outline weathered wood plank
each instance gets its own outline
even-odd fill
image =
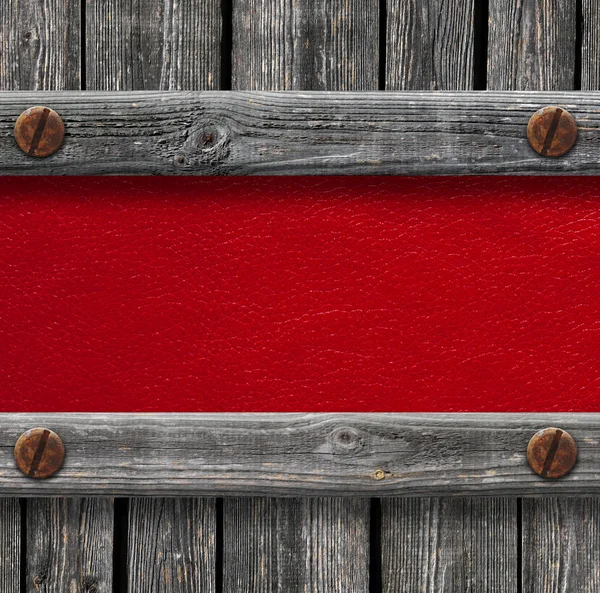
[[[0,174],[86,174],[165,174],[202,175],[395,174],[430,175],[447,174],[553,174],[594,175],[600,173],[600,118],[598,93],[426,93],[408,92],[340,93],[312,92],[229,92],[194,93],[150,92],[36,94],[13,92],[0,94]],[[36,159],[23,154],[13,142],[14,121],[26,107],[44,102],[63,116],[68,134],[61,151],[46,159]],[[545,158],[532,150],[525,134],[529,118],[541,105],[560,104],[576,117],[580,126],[578,143],[570,153],[558,159]]]
[[[584,90],[600,90],[600,10],[597,0],[582,0],[582,59],[581,88]]]
[[[382,504],[381,536],[382,556],[382,584],[384,593],[420,593],[424,591],[435,593],[453,593],[459,591],[485,591],[489,593],[518,593],[517,500],[502,498],[485,499],[447,498],[408,498],[404,499],[383,499]]]
[[[600,590],[600,502],[598,498],[581,498],[575,499],[550,498],[538,500],[523,500],[523,591],[530,593],[562,593],[568,591],[579,591],[583,593],[590,593]]]
[[[575,89],[577,6],[577,0],[489,0],[488,90],[552,91]]]
[[[86,0],[86,71],[87,89],[94,90],[206,90],[220,88],[221,48],[222,25],[221,0],[182,0],[178,2],[167,0]]]
[[[113,576],[112,568],[113,558],[113,500],[104,498],[73,499],[55,498],[51,499],[33,499],[27,502],[27,573],[26,592],[31,593],[78,592],[89,593],[95,591],[100,593],[112,590]]]
[[[224,499],[224,534],[223,591],[251,591],[255,593],[288,593],[311,591],[330,593],[341,591],[364,593],[369,592],[369,500],[340,498],[288,499],[261,498],[252,499]]]
[[[215,593],[215,556],[216,511],[215,499],[181,498],[135,498],[130,501],[128,547],[128,590],[137,593]]]
[[[4,0],[0,4],[0,90],[60,90],[81,88],[81,0]]]
[[[14,498],[0,498],[0,591],[12,592],[16,592],[20,591],[21,545],[21,512],[19,500]]]
[[[600,414],[204,414],[0,414],[0,496],[96,495],[213,496],[221,495],[331,496],[466,495],[600,495]],[[13,458],[14,443],[22,432],[33,426],[47,426],[62,436],[67,451],[66,464],[49,480],[30,480],[17,469]],[[579,463],[569,475],[559,480],[544,480],[530,469],[526,460],[527,444],[534,433],[545,426],[560,426],[574,437],[579,447]]]
[[[233,27],[232,80],[233,88],[243,90],[373,90],[378,89],[379,65],[379,1],[374,0],[233,0]]]
[[[474,0],[454,0],[450,2],[443,0],[387,0],[387,13],[386,90],[469,90],[473,88],[474,80]]]

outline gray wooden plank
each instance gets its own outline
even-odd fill
[[[400,591],[404,593],[454,593],[458,591],[497,593],[518,593],[517,499],[503,498],[483,499],[449,498],[383,499],[381,524],[382,568],[382,589],[384,593],[394,593]]]
[[[20,591],[20,570],[21,564],[20,560],[21,546],[21,512],[19,500],[15,498],[0,498],[0,591],[12,592],[16,592]]]
[[[530,593],[562,593],[568,591],[577,591],[583,593],[592,593],[600,590],[600,502],[598,498],[549,498],[545,499],[523,499],[523,591]]]
[[[0,4],[0,90],[60,90],[81,88],[81,0],[3,0]]]
[[[552,91],[575,89],[577,7],[577,0],[489,0],[488,90]]]
[[[64,93],[52,94],[9,92],[0,94],[0,173],[34,175],[155,174],[188,175],[408,174],[413,175],[508,174],[551,174],[596,175],[600,173],[600,131],[599,94],[591,92],[551,93],[524,93],[512,92],[480,93],[375,92],[369,93],[306,92],[228,92],[193,93],[177,92]],[[68,132],[64,147],[53,156],[38,160],[22,153],[14,142],[13,131],[16,118],[26,107],[44,102],[62,115]],[[532,150],[526,136],[527,123],[535,111],[548,104],[559,104],[574,114],[580,125],[578,144],[565,156],[557,159],[545,158]]]
[[[386,81],[386,90],[469,90],[473,88],[474,80],[474,0],[387,0]]]
[[[215,554],[216,510],[214,499],[185,498],[133,498],[130,502],[128,548],[128,590],[137,593],[215,593]]]
[[[540,496],[600,494],[600,414],[171,414],[0,414],[0,496],[94,495],[213,496],[224,495],[317,496],[482,495],[515,495]],[[62,437],[68,454],[63,468],[49,480],[32,480],[17,470],[13,457],[14,442],[30,426],[48,426]],[[546,480],[533,472],[526,462],[526,449],[531,436],[546,426],[558,426],[571,433],[579,447],[579,461],[571,474],[559,480]]]
[[[584,90],[600,90],[600,8],[597,0],[582,0],[582,23],[581,27],[582,35],[582,59],[581,88]]]
[[[86,73],[87,89],[94,90],[204,90],[220,88],[221,45],[222,27],[221,0],[182,0],[175,2],[168,0],[86,0]]]
[[[63,498],[43,499],[39,498],[27,501],[27,571],[26,592],[31,593],[76,592],[104,593],[112,590],[113,578],[113,500],[105,498]]]
[[[287,499],[260,498],[256,499],[240,499],[226,498],[224,502],[224,530],[223,589],[225,593],[248,591],[255,593],[288,593],[311,591],[326,593],[345,591],[364,593],[369,592],[369,499],[321,498]]]
[[[379,65],[379,0],[233,0],[233,26],[232,83],[235,90],[374,90],[378,89]]]

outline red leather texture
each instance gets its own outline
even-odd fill
[[[167,179],[163,178],[0,179],[0,411],[600,411],[600,180],[592,178],[252,178]]]

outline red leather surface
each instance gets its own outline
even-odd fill
[[[4,179],[0,181],[0,410],[6,411],[600,411],[600,179],[467,178],[189,179]]]

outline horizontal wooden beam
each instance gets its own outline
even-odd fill
[[[292,496],[305,495],[361,496],[448,495],[600,495],[600,414],[222,414],[0,414],[0,496],[99,495],[129,496],[250,495]],[[539,477],[527,466],[526,451],[531,436],[541,428],[555,425],[571,433],[579,448],[579,460],[573,471],[562,479],[550,480]],[[63,439],[67,453],[62,469],[50,479],[31,479],[17,469],[13,456],[14,445],[22,432],[39,425],[55,431]]]
[[[327,174],[372,175],[550,174],[600,175],[600,92],[230,92],[105,92],[0,92],[0,174],[31,175],[99,175],[122,174],[211,175],[323,175]],[[23,154],[15,144],[13,128],[18,115],[28,107],[41,104],[53,108],[64,118],[67,138],[61,151],[42,160]],[[527,125],[531,114],[545,105],[559,105],[569,110],[579,123],[579,142],[568,155],[556,159],[540,156],[530,148],[527,138]]]

